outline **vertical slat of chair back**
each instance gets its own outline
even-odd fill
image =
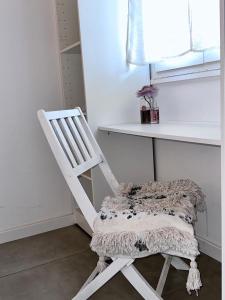
[[[64,155],[64,161],[67,160],[67,166],[70,165],[74,173],[78,176],[89,169],[99,164],[102,160],[100,153],[95,150],[94,149],[90,141],[86,132],[89,130],[88,126],[82,126],[81,120],[84,116],[78,108],[71,110],[60,111],[54,112],[46,112],[42,111],[43,115],[45,116],[46,122],[49,122],[49,126],[52,128],[56,138],[61,147],[61,156]]]

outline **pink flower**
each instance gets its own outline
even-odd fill
[[[137,97],[147,97],[152,98],[156,96],[158,92],[158,88],[153,85],[150,84],[150,85],[143,86],[142,89],[140,89],[137,93]]]

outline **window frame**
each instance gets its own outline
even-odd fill
[[[154,85],[154,83],[160,83],[167,82],[184,80],[200,78],[216,76],[220,76],[220,60],[218,56],[215,56],[215,60],[211,58],[209,58],[209,61],[204,61],[204,57],[211,57],[209,51],[205,50],[207,51],[193,53],[193,59],[191,59],[187,62],[181,67],[177,66],[170,66],[165,63],[165,67],[163,71],[163,62],[159,63],[152,64],[150,65],[151,71],[151,81]]]

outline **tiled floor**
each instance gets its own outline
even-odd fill
[[[69,300],[74,296],[95,266],[97,261],[97,257],[89,248],[90,238],[76,226],[73,226],[57,230],[36,236],[5,244],[0,245],[0,300]],[[198,260],[204,286],[201,290],[198,298],[187,294],[185,287],[187,272],[170,269],[163,295],[164,300],[187,300],[191,299],[202,300],[221,300],[221,264],[205,255],[201,255]],[[91,299],[112,300],[122,299],[125,300],[142,299],[124,278],[119,274],[94,295]],[[155,287],[158,279],[163,262],[163,258],[158,255],[146,258],[137,260],[136,265],[153,287]]]

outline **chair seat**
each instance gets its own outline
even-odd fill
[[[99,256],[119,257],[128,256],[134,258],[142,257],[158,253],[162,253],[180,256],[192,259],[199,254],[197,241],[194,235],[193,224],[196,220],[196,212],[205,210],[204,200],[204,196],[199,187],[192,181],[187,179],[185,180],[176,180],[164,183],[160,182],[150,182],[141,185],[127,184],[121,184],[117,197],[106,197],[103,203],[100,211],[94,223],[94,231],[91,246],[92,250],[98,253]]]

